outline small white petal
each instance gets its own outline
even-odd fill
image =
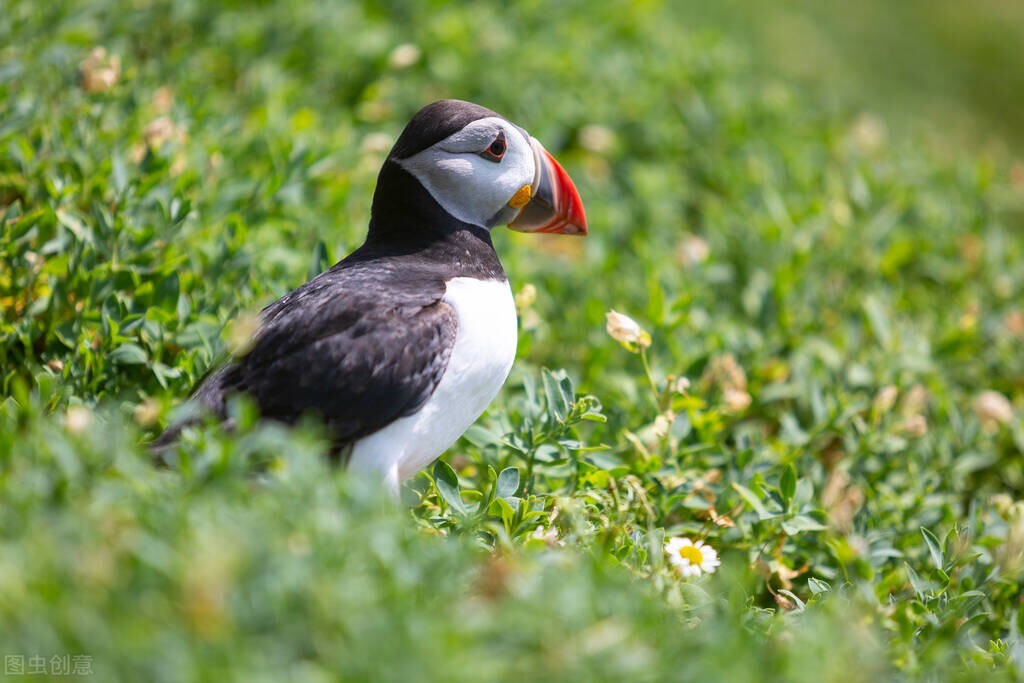
[[[643,331],[637,322],[630,317],[610,309],[606,314],[606,329],[609,335],[617,341],[625,343],[637,343],[641,338]]]

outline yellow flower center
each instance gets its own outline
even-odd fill
[[[703,561],[703,555],[700,549],[692,545],[682,546],[678,552],[681,557],[687,560],[694,565],[700,565]]]

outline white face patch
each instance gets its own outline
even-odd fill
[[[529,185],[534,181],[535,169],[534,154],[527,136],[515,126],[498,117],[489,117],[472,122],[456,133],[409,158],[398,160],[399,164],[416,177],[438,203],[449,213],[464,222],[490,229],[492,219],[507,206],[508,202],[523,185]],[[502,132],[506,142],[506,151],[499,162],[481,155]]]

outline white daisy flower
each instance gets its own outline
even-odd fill
[[[713,573],[721,563],[715,550],[701,541],[695,542],[688,538],[682,537],[672,537],[665,543],[665,550],[671,563],[684,578],[695,577],[705,574]]]

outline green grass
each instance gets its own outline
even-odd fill
[[[742,45],[692,30],[679,12],[655,4],[485,3],[469,9],[438,4],[111,2],[8,2],[0,14],[0,575],[0,644],[4,655],[87,655],[97,680],[918,680],[1014,680],[1024,672],[1020,581],[1024,572],[1024,311],[1024,191],[995,152],[948,161],[917,138],[891,134],[884,120],[828,105],[812,91],[755,75]],[[535,297],[522,296],[519,358],[508,385],[488,413],[437,467],[411,481],[402,506],[324,462],[325,436],[312,424],[291,430],[260,424],[244,401],[234,405],[239,430],[202,429],[186,438],[169,470],[152,467],[144,445],[233,339],[228,320],[254,312],[357,246],[364,233],[377,168],[407,118],[424,103],[445,95],[473,100],[504,113],[544,142],[574,176],[586,204],[592,235],[582,240],[496,233],[497,247],[516,289],[533,284]],[[668,536],[701,538],[720,552],[724,566],[710,578],[680,580],[661,551]],[[79,65],[98,44],[120,59],[120,74],[110,88],[85,88]],[[649,349],[626,348],[604,331],[610,308],[634,317],[652,337]],[[1010,399],[1009,418],[978,404],[987,390]],[[403,65],[394,50],[415,43],[419,58]]]

